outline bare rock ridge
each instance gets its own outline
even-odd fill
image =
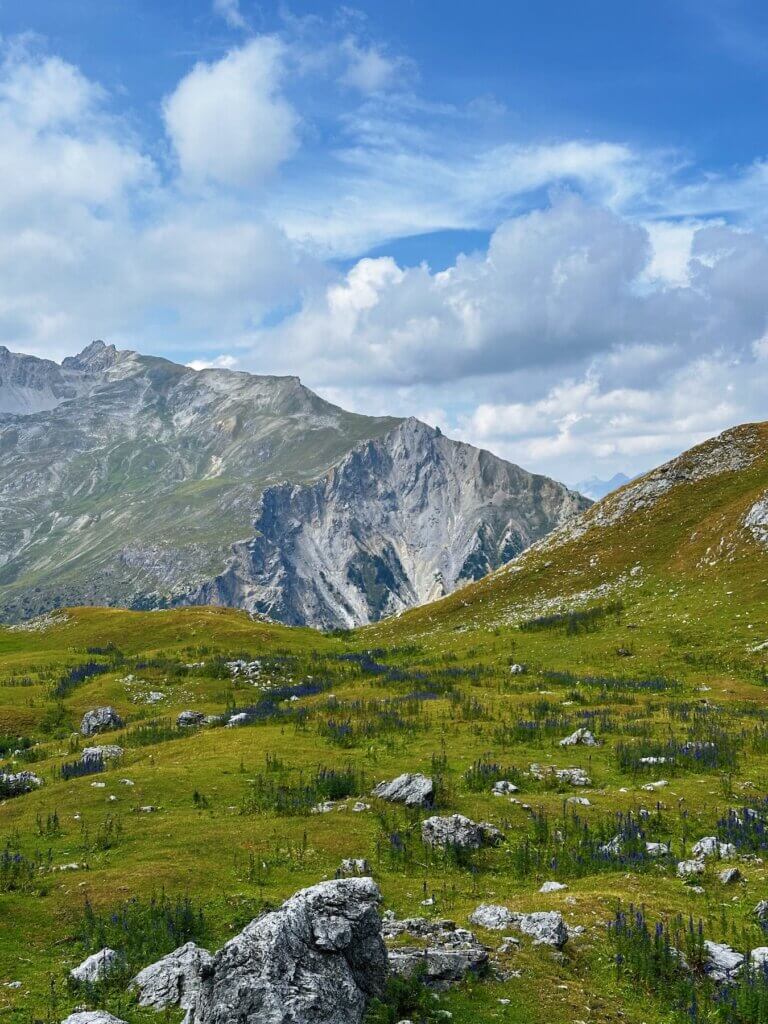
[[[328,403],[292,377],[261,376],[219,369],[199,370],[96,342],[61,364],[0,350],[0,620],[16,621],[65,605],[114,605],[149,609],[209,601],[262,612],[287,623],[335,627],[368,622],[439,596],[503,563],[590,504],[555,481],[532,475],[487,453],[449,439],[418,421],[354,415]]]
[[[280,484],[264,490],[254,524],[254,539],[235,545],[228,569],[188,599],[199,602],[241,606],[291,624],[312,623],[326,628],[364,624],[442,596],[500,566],[588,506],[586,499],[545,477],[533,475],[482,450],[447,438],[414,418],[401,422],[384,437],[359,444],[320,481],[307,485]]]

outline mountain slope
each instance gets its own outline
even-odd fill
[[[768,634],[768,423],[756,423],[733,428],[624,486],[543,539],[500,570],[426,609],[414,609],[395,623],[383,624],[374,631],[382,638],[396,636],[399,640],[462,628],[471,644],[478,633],[543,617],[622,601],[628,610],[629,622],[611,632],[605,657],[614,658],[616,649],[638,653],[644,636],[653,638],[650,654],[677,650],[681,658],[687,646],[721,653],[731,662],[736,650],[749,664],[760,665],[767,649],[758,650]]]
[[[322,473],[360,440],[381,435],[398,421],[350,414],[320,399],[293,377],[262,377],[219,370],[196,371],[165,360],[121,352],[98,341],[53,372],[47,363],[36,369],[46,383],[28,403],[40,409],[32,415],[0,415],[0,611],[14,618],[66,603],[152,605],[165,595],[197,585],[222,570],[232,542],[248,534],[262,488],[280,479],[310,480]],[[3,378],[0,407],[9,409],[19,391]]]
[[[280,484],[264,491],[255,522],[256,538],[235,546],[234,557],[226,572],[197,592],[195,601],[244,607],[293,624],[309,622],[325,627],[359,625],[441,596],[503,564],[586,506],[584,498],[545,477],[535,476],[486,452],[449,439],[414,419],[407,420],[382,437],[359,445],[315,485]]]
[[[319,563],[306,544],[289,554],[281,535],[296,537],[294,522],[303,499],[291,487],[317,481],[361,442],[376,441],[402,421],[349,414],[312,393],[295,377],[258,376],[215,369],[200,371],[96,342],[61,365],[6,353],[0,391],[0,497],[0,617],[19,619],[61,605],[100,604],[147,608],[208,598],[249,607],[266,607],[286,621],[330,625],[365,622],[442,592],[433,573],[443,572],[446,592],[462,579],[475,578],[561,522],[558,500],[571,510],[584,504],[559,484],[536,484],[530,505],[522,471],[445,439],[435,444],[451,474],[432,473],[419,515],[428,520],[431,507],[476,517],[452,529],[448,551],[414,571],[424,533],[398,522],[398,511],[409,498],[410,471],[392,475],[376,494],[383,520],[377,526],[375,509],[360,521],[337,512],[341,492],[324,496],[335,540]],[[330,600],[293,597],[289,577],[311,578],[320,567],[331,581],[348,577],[344,551],[359,546],[357,572],[364,585]],[[255,584],[248,574],[243,543],[235,549],[231,582],[226,579],[234,544],[254,537],[254,526],[275,548]],[[456,495],[477,489],[470,477],[491,474],[472,505],[462,509]],[[339,476],[354,504],[356,482],[351,465]],[[511,503],[523,501],[518,533]],[[503,535],[508,522],[514,525],[507,548]],[[290,481],[263,500],[263,490]],[[375,543],[359,539],[366,530],[377,537]],[[253,591],[256,586],[277,596],[263,597]],[[504,514],[489,511],[507,500]],[[475,547],[476,564],[464,566]],[[539,497],[554,508],[535,507]]]

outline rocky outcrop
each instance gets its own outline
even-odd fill
[[[556,911],[543,911],[528,913],[513,912],[503,905],[489,904],[481,904],[470,917],[470,922],[490,930],[516,929],[532,938],[534,943],[552,946],[561,949],[569,939],[568,930],[562,915]]]
[[[184,710],[177,716],[176,723],[177,727],[182,728],[188,728],[200,726],[205,722],[205,716],[202,712],[198,712],[193,710]]]
[[[698,859],[710,857],[721,858],[723,859],[736,856],[737,852],[735,845],[731,843],[719,841],[716,836],[706,836],[697,841],[693,846],[691,851],[694,858]]]
[[[486,822],[477,823],[459,813],[448,816],[433,816],[423,821],[421,827],[422,842],[430,846],[465,849],[479,849],[484,846],[496,846],[503,842],[505,837],[501,831],[494,826]]]
[[[105,744],[86,747],[82,750],[80,758],[81,764],[90,770],[97,771],[104,767],[110,761],[114,761],[118,760],[122,757],[124,752],[123,748],[118,745],[112,744]]]
[[[431,807],[434,800],[434,785],[432,779],[421,774],[415,773],[405,773],[388,782],[381,782],[373,789],[372,794],[388,802],[402,803],[408,807]]]
[[[43,781],[40,777],[29,771],[22,771],[17,773],[0,772],[0,799],[22,795],[30,792],[42,785]]]
[[[125,723],[114,707],[106,706],[90,710],[84,714],[80,727],[81,734],[87,737],[104,732],[123,728]]]
[[[412,977],[418,973],[424,982],[431,987],[440,990],[463,980],[468,974],[481,975],[487,970],[489,963],[488,951],[470,930],[456,927],[455,922],[445,919],[431,920],[421,917],[398,920],[389,912],[385,915],[382,927],[383,934],[387,940],[401,939],[405,934],[428,944],[425,946],[399,945],[389,951],[389,968],[392,973],[405,977]]]
[[[159,1011],[176,1006],[186,1010],[192,1009],[198,1000],[204,975],[213,968],[213,958],[209,952],[192,942],[188,942],[153,964],[145,968],[131,980],[130,988],[137,992],[139,1005]]]
[[[561,740],[559,745],[563,747],[576,745],[591,746],[597,746],[598,743],[592,732],[588,729],[583,727],[576,730],[568,736]]]
[[[123,959],[119,952],[106,947],[88,957],[79,965],[70,971],[70,976],[73,981],[83,984],[93,984],[103,980],[123,966]]]
[[[387,972],[387,956],[381,933],[378,886],[369,878],[352,878],[321,883],[297,893],[276,910],[255,920],[216,953],[188,1016],[188,1024],[242,1024],[249,1021],[265,1024],[360,1024],[371,996],[382,994]]]
[[[383,437],[357,446],[320,481],[306,486],[283,484],[268,488],[261,497],[252,540],[234,546],[231,564],[212,584],[206,584],[190,598],[199,603],[235,604],[290,624],[310,623],[327,628],[364,624],[442,596],[466,582],[479,579],[588,506],[588,500],[545,477],[535,476],[482,450],[452,440],[415,419],[407,419]]]

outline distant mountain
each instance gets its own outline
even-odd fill
[[[236,546],[228,570],[200,589],[194,599],[206,603],[237,605],[292,624],[311,622],[324,627],[360,625],[442,596],[500,566],[589,505],[583,497],[545,477],[535,476],[482,450],[451,440],[415,419],[405,420],[381,438],[359,444],[322,479],[311,485],[278,484],[264,491],[254,525],[256,537]]]
[[[329,625],[366,621],[448,590],[493,568],[588,503],[564,487],[445,438],[412,421],[354,415],[326,402],[292,377],[259,376],[217,369],[198,371],[166,360],[118,350],[99,341],[60,364],[0,350],[0,616],[13,620],[63,605],[97,604],[152,608],[207,599],[268,611],[284,621]]]
[[[618,472],[608,480],[604,480],[594,476],[588,479],[581,481],[575,485],[575,490],[595,501],[599,500],[620,487],[629,482],[632,478],[621,472]]]

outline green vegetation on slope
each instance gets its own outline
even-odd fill
[[[766,698],[766,554],[744,525],[745,512],[768,487],[765,457],[740,468],[684,481],[618,521],[545,542],[509,568],[440,602],[355,633],[329,636],[254,622],[237,612],[207,609],[144,613],[79,608],[0,635],[0,765],[32,770],[44,780],[40,789],[0,804],[4,852],[0,872],[0,1022],[58,1021],[84,997],[66,986],[67,971],[105,941],[123,945],[132,969],[144,964],[183,934],[215,948],[266,907],[335,872],[343,857],[367,857],[386,903],[399,916],[451,917],[463,925],[479,902],[502,903],[514,910],[556,909],[584,932],[569,942],[562,957],[527,942],[498,958],[499,975],[457,987],[432,1002],[458,1022],[690,1021],[690,1006],[675,1005],[682,989],[661,961],[651,964],[641,936],[616,931],[617,908],[644,907],[645,922],[701,921],[702,935],[744,951],[767,942],[752,909],[767,893],[768,702]],[[438,782],[438,811],[491,821],[507,835],[501,847],[459,856],[431,852],[418,838],[420,814],[371,798],[372,784],[407,770],[424,771]],[[75,734],[84,711],[110,703],[127,723],[98,741],[122,745],[124,756],[93,775],[69,774],[86,742]],[[717,859],[690,883],[677,876],[676,865],[708,834],[736,844],[743,882],[724,887]],[[174,719],[185,708],[225,716],[248,709],[249,725],[178,730]],[[116,985],[86,997],[135,1024],[151,1019]],[[763,1020],[761,1008],[728,1019],[700,985],[695,1019]],[[592,784],[577,788],[531,765],[583,768]],[[558,741],[578,728],[590,728],[600,745],[561,747]],[[514,801],[490,794],[498,778],[520,786]],[[745,428],[747,441],[765,450],[765,428]],[[555,880],[568,888],[541,895],[542,882]],[[650,855],[646,842],[667,844],[670,852]],[[495,950],[501,935],[477,931]],[[618,942],[626,955],[623,971],[614,962]],[[337,802],[328,813],[312,813],[326,799]]]

